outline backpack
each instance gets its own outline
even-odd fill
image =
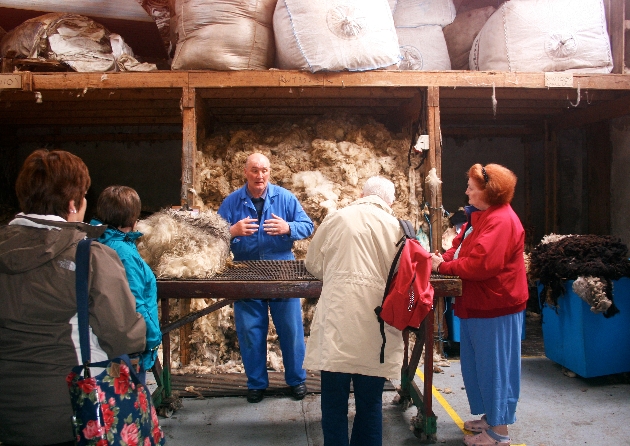
[[[380,323],[380,329],[383,341],[380,356],[380,362],[384,364],[384,352],[386,339],[384,325],[386,323],[400,330],[409,329],[417,330],[425,317],[432,308],[434,291],[429,279],[431,274],[431,255],[422,247],[417,239],[411,222],[404,220],[399,220],[404,233],[402,239],[397,243],[400,247],[392,263],[386,285],[382,304],[374,310]]]

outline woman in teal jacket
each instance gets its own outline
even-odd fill
[[[137,250],[135,242],[143,234],[134,230],[141,210],[141,201],[136,191],[132,188],[124,186],[110,186],[103,191],[99,197],[97,204],[97,218],[91,221],[92,225],[107,224],[108,228],[97,240],[114,249],[119,255],[125,269],[130,289],[136,300],[136,311],[144,317],[147,329],[146,338],[146,349],[141,356],[139,377],[144,384],[146,371],[152,367],[157,357],[157,350],[161,342],[162,338],[159,322],[156,278],[149,266],[142,258]]]

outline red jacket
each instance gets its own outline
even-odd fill
[[[440,274],[457,275],[462,279],[462,296],[455,299],[454,314],[461,318],[491,318],[521,312],[526,308],[528,297],[528,287],[523,256],[525,232],[519,219],[509,204],[489,207],[486,211],[475,211],[471,213],[469,222],[463,226],[459,235],[454,239],[452,248],[442,255],[445,261],[439,267]],[[473,227],[472,232],[462,241],[463,236],[471,223]],[[462,245],[457,260],[453,255],[460,244]]]

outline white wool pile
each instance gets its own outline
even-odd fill
[[[454,239],[457,235],[456,228],[454,227],[450,227],[444,231],[442,235],[442,248],[445,252],[446,251],[452,247],[452,244]]]
[[[602,313],[608,310],[612,303],[606,295],[606,289],[607,285],[600,278],[589,276],[584,277],[580,276],[573,282],[572,289],[579,297],[591,306],[591,311],[595,313]]]
[[[139,239],[138,248],[140,254],[149,265],[159,278],[206,278],[211,277],[224,268],[230,255],[229,235],[229,224],[214,211],[207,210],[195,215],[188,212],[183,212],[166,209],[138,222],[137,229],[145,235]]]
[[[261,152],[270,159],[272,169],[270,181],[288,189],[296,195],[305,211],[317,226],[329,212],[343,207],[360,197],[364,181],[374,175],[380,175],[393,181],[396,187],[396,200],[392,207],[397,217],[411,220],[417,228],[420,223],[416,197],[423,197],[421,173],[409,168],[408,157],[410,142],[408,135],[394,134],[371,117],[336,115],[319,118],[307,118],[297,122],[286,121],[271,125],[261,124],[246,128],[225,127],[216,129],[213,135],[208,137],[197,155],[196,183],[194,188],[198,193],[194,204],[204,209],[217,209],[227,195],[244,184],[243,168],[246,157],[253,152]],[[306,253],[304,245],[299,251]],[[410,191],[410,183],[414,189]]]
[[[543,244],[554,243],[561,240],[566,237],[573,236],[571,235],[564,235],[552,233],[546,235],[541,239],[540,243]]]
[[[217,210],[225,197],[245,184],[244,166],[247,156],[254,152],[261,152],[271,160],[271,181],[293,192],[317,227],[327,214],[345,206],[360,197],[365,180],[374,175],[381,175],[393,181],[396,187],[396,200],[392,207],[397,217],[411,220],[417,228],[420,224],[417,201],[423,198],[422,186],[424,182],[418,171],[409,168],[408,159],[410,140],[406,135],[393,134],[382,124],[369,117],[339,115],[320,118],[309,118],[296,122],[287,121],[274,124],[261,124],[249,127],[230,127],[218,128],[202,142],[196,160],[195,206],[200,206],[203,212]],[[194,323],[190,349],[190,363],[178,371],[187,373],[211,373],[243,370],[234,327],[233,308],[229,306],[201,318]],[[278,371],[283,371],[282,357],[273,321],[269,320],[267,368]],[[305,336],[309,335],[316,300],[302,299]],[[294,242],[293,252],[297,259],[305,258],[310,238]],[[190,311],[196,311],[213,304],[212,300],[194,299]],[[179,355],[174,344],[172,366],[177,368]]]

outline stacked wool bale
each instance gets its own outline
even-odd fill
[[[469,55],[469,64],[471,70],[486,70],[544,72],[563,71],[589,73],[610,73],[613,65],[603,0],[584,0],[577,3],[573,0],[511,0],[502,4],[496,12],[492,14],[476,37]]]
[[[453,22],[456,16],[456,11],[452,0],[391,0],[390,4],[400,48],[402,59],[399,65],[400,70],[421,70],[425,71],[438,70],[451,70],[451,65],[443,28]]]
[[[344,206],[360,197],[364,180],[373,175],[383,175],[396,184],[396,202],[392,205],[397,217],[409,219],[418,225],[417,197],[422,195],[420,173],[408,166],[409,139],[400,135],[393,135],[386,127],[370,118],[331,116],[323,118],[310,118],[297,122],[284,122],[273,125],[258,125],[247,128],[218,128],[204,143],[197,155],[196,206],[200,206],[203,212],[215,211],[226,196],[244,184],[243,169],[246,157],[254,151],[264,153],[271,160],[272,172],[271,181],[290,190],[297,196],[305,210],[317,227],[328,213]],[[212,373],[220,371],[243,371],[234,331],[233,312],[231,307],[224,308],[198,320],[193,328],[190,365],[182,368],[178,372]],[[267,366],[274,370],[283,371],[281,354],[275,330],[270,320]],[[316,302],[303,300],[303,311],[305,331],[307,337]],[[308,247],[308,239],[296,242],[294,252],[298,259],[304,258]],[[210,300],[194,299],[192,310],[198,310],[211,304]],[[173,366],[177,367],[178,352],[175,333],[173,337]]]
[[[451,69],[456,70],[469,70],[469,56],[474,40],[489,18],[496,11],[496,7],[489,3],[493,2],[496,6],[496,0],[483,0],[474,5],[465,4],[458,8],[456,17],[452,23],[444,27],[443,31],[451,64]]]
[[[176,0],[175,5],[175,31],[177,39],[176,49],[171,66],[172,70],[264,70],[272,67],[274,58],[274,46],[272,26],[272,19],[276,0],[262,0],[254,2],[244,2],[240,0]]]
[[[395,66],[400,61],[400,54],[390,7],[387,0],[278,0],[273,17],[273,27],[276,45],[276,67],[284,69],[308,70],[312,72],[325,71],[363,71]]]

